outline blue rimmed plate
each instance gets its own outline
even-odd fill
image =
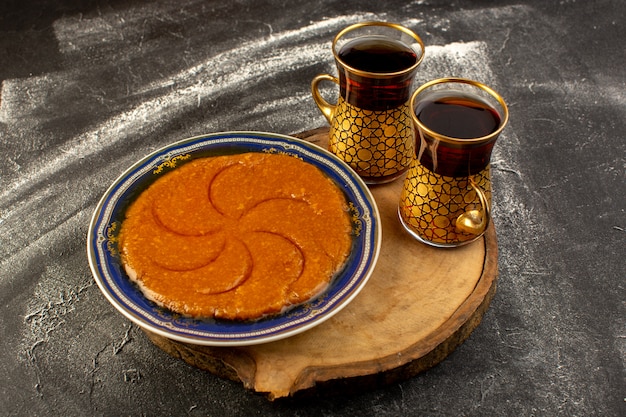
[[[342,161],[322,148],[303,140],[278,134],[259,132],[226,132],[190,138],[159,149],[137,162],[122,174],[108,189],[97,206],[90,224],[87,243],[88,260],[96,282],[107,299],[126,317],[143,328],[171,339],[194,344],[222,346],[250,345],[279,340],[307,330],[330,318],[348,304],[364,286],[374,270],[381,244],[381,225],[375,201],[368,188],[356,173]],[[345,265],[324,294],[306,303],[296,306],[283,314],[252,322],[243,322],[207,319],[201,320],[179,315],[162,308],[148,300],[124,272],[117,246],[117,235],[127,207],[146,188],[159,177],[187,161],[202,157],[235,154],[246,152],[284,153],[295,156],[318,167],[344,191],[352,212],[354,233],[351,253]]]

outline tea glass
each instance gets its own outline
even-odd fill
[[[489,223],[492,197],[490,163],[492,150],[509,117],[508,108],[500,95],[488,86],[476,81],[460,78],[443,78],[428,82],[417,89],[413,94],[410,101],[412,116],[419,138],[419,150],[413,160],[405,178],[398,210],[401,223],[410,234],[421,242],[438,247],[454,247],[470,243],[483,235]],[[450,98],[455,105],[466,106],[471,113],[467,119],[431,113],[443,123],[438,129],[451,129],[463,133],[449,136],[429,125],[423,120],[422,111],[428,103],[437,102],[441,111],[441,103]],[[477,136],[470,130],[477,127],[482,131],[481,126],[474,126],[480,119],[481,114],[493,120],[491,127]]]
[[[397,24],[385,22],[365,22],[352,25],[338,32],[331,45],[339,77],[328,74],[317,75],[311,82],[312,97],[330,125],[329,150],[347,163],[369,184],[390,182],[404,174],[408,168],[415,152],[415,140],[409,103],[411,87],[417,69],[424,57],[424,45],[420,37],[409,29]],[[376,49],[377,54],[359,62],[347,61],[346,48],[356,45],[357,50],[365,44]],[[339,85],[339,96],[336,104],[331,104],[321,96],[319,85],[322,81],[330,81]],[[374,64],[389,64],[397,51],[396,47],[413,57],[410,61],[384,68],[370,66]]]

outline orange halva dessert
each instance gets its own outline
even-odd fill
[[[321,293],[344,264],[351,248],[351,221],[345,197],[339,188],[315,166],[291,156],[277,154],[245,153],[241,154],[197,159],[171,171],[157,180],[136,199],[128,209],[120,231],[119,242],[123,264],[130,278],[137,283],[147,298],[175,312],[192,317],[210,317],[237,320],[253,320],[284,311],[291,306],[302,303]]]

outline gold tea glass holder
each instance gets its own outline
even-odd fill
[[[454,247],[468,244],[483,235],[490,221],[492,198],[490,159],[493,147],[509,118],[508,108],[502,97],[495,90],[480,82],[462,78],[447,77],[430,81],[421,86],[412,94],[410,102],[412,117],[419,140],[419,147],[405,178],[398,209],[399,217],[404,228],[416,239],[431,246],[442,247]],[[447,136],[432,129],[419,118],[415,111],[419,102],[443,95],[462,98],[469,97],[483,103],[498,114],[499,122],[495,130],[485,136],[465,138]]]
[[[411,30],[398,24],[386,22],[361,22],[344,28],[335,37],[332,43],[332,50],[339,77],[328,74],[319,74],[312,80],[311,87],[313,99],[330,125],[329,140],[329,150],[351,166],[368,185],[390,182],[404,174],[408,168],[415,152],[415,140],[409,104],[411,86],[417,70],[424,57],[424,44],[420,37]],[[377,72],[364,70],[350,65],[340,56],[341,49],[346,43],[362,37],[372,37],[400,42],[415,54],[415,60],[411,65],[393,72]],[[336,105],[329,103],[320,93],[319,84],[323,81],[329,81],[338,85],[340,92]]]

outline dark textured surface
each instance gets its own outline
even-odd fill
[[[625,286],[626,198],[625,176],[626,64],[624,51],[626,4],[620,1],[358,1],[283,2],[279,1],[10,1],[0,4],[0,145],[3,158],[0,167],[0,415],[126,415],[445,416],[626,416],[626,295]],[[103,298],[91,276],[84,251],[89,218],[105,188],[128,166],[153,149],[185,137],[224,130],[262,130],[290,134],[324,125],[325,121],[310,98],[309,81],[318,72],[334,72],[330,50],[332,35],[351,22],[372,19],[395,21],[413,28],[423,37],[428,49],[416,83],[447,75],[474,77],[495,87],[510,104],[511,119],[494,152],[495,219],[500,249],[499,289],[482,324],[460,348],[438,366],[410,380],[356,396],[273,403],[164,354]]]

